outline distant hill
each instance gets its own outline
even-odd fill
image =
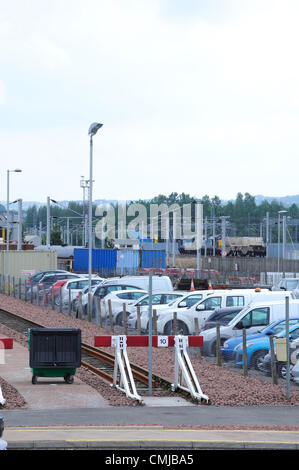
[[[278,197],[274,197],[261,195],[254,196],[257,205],[261,204],[265,200],[270,203],[274,200],[282,204],[286,207],[290,206],[294,203],[299,206],[299,195]],[[30,207],[35,206],[40,207],[46,205],[46,201],[42,202],[34,201],[23,201],[23,210],[26,211]],[[100,200],[94,200],[93,203],[97,205],[104,203],[117,204],[118,200],[109,200],[104,199]],[[58,201],[59,205],[66,208],[69,202],[68,200]],[[6,209],[6,201],[0,201],[0,208],[2,204]],[[220,200],[224,204],[230,201],[227,200]],[[75,202],[81,204],[83,200],[76,200]],[[233,202],[235,200],[230,200]],[[15,204],[15,208],[17,207]],[[11,209],[14,210],[14,208]]]
[[[297,205],[299,205],[299,195],[290,196],[276,197],[272,197],[260,195],[256,195],[255,198],[256,204],[258,205],[262,203],[265,200],[270,203],[274,200],[282,204],[286,207],[287,207],[291,206],[294,202]]]

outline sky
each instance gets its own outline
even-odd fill
[[[80,185],[81,176],[89,178],[90,144],[88,130],[91,123],[100,121],[103,125],[93,139],[93,199],[134,200],[151,198],[160,194],[185,193],[197,197],[218,195],[221,199],[234,199],[238,192],[277,197],[298,194],[299,65],[298,56],[299,32],[299,1],[293,0],[16,0],[10,2],[0,0],[0,153],[1,157],[0,200],[6,201],[7,170],[22,169],[22,173],[10,173],[10,201],[20,197],[25,201],[46,201],[47,195],[56,200],[82,200],[83,194]]]

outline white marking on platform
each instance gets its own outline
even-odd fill
[[[154,407],[157,406],[196,406],[196,404],[190,402],[179,397],[156,397],[142,396],[142,401],[143,401],[145,405]]]

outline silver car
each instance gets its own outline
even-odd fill
[[[290,373],[291,373],[292,380],[297,384],[299,385],[299,360],[298,360],[292,369]]]

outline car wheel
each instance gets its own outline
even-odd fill
[[[189,331],[188,328],[184,322],[180,321],[178,321],[177,326],[177,335],[181,335],[185,336],[189,335]]]
[[[123,326],[123,314],[122,312],[118,314],[117,314],[115,322],[116,325]]]
[[[218,342],[214,341],[211,346],[210,349],[210,354],[208,355],[215,356],[216,356],[216,347],[217,343]],[[221,348],[226,340],[227,339],[220,338],[220,348]],[[221,351],[220,349],[220,353],[221,355]],[[222,358],[222,355],[221,356]]]
[[[280,362],[279,364],[278,362],[277,370],[279,377],[280,377],[286,380],[287,368],[287,367],[286,363],[282,362]],[[290,364],[290,371],[292,370],[293,366],[294,365]]]
[[[260,351],[256,351],[253,356],[250,363],[251,367],[252,367],[256,370],[261,371],[261,367],[263,363],[264,356],[266,355],[268,351],[262,350],[258,350]]]
[[[177,323],[177,330],[176,334],[178,335],[182,335],[186,336],[189,335],[189,331],[187,326],[183,322],[179,320]],[[171,320],[165,325],[164,330],[164,334],[167,335],[173,335],[173,320]]]

